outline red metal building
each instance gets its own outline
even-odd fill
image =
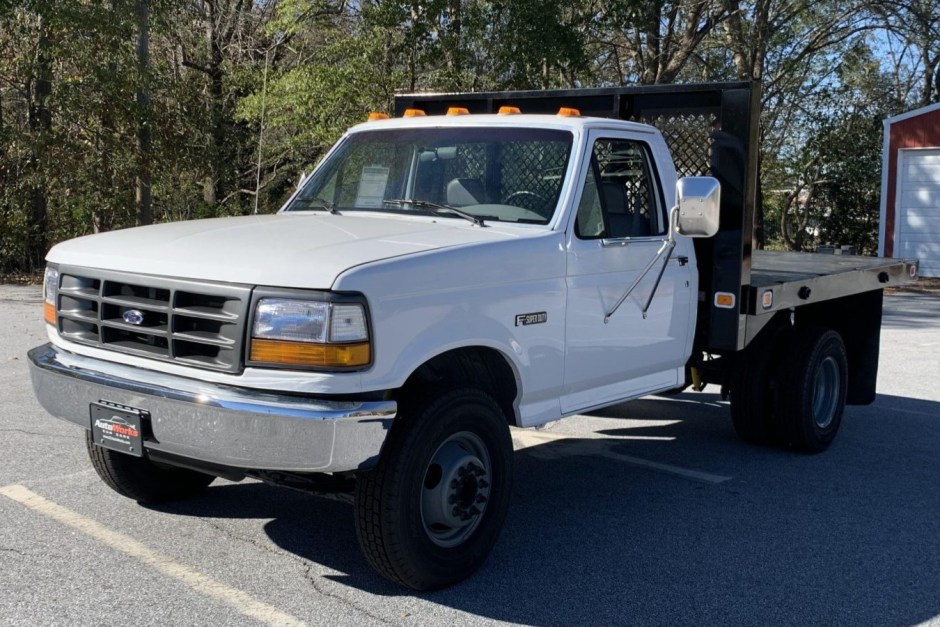
[[[919,260],[920,276],[940,276],[940,104],[934,104],[884,120],[884,136],[881,205],[879,236],[879,256]]]

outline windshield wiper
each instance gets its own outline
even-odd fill
[[[329,213],[333,214],[338,215],[339,213],[334,203],[328,200],[318,197],[314,197],[310,200],[320,203],[322,207],[326,209]]]
[[[482,218],[451,206],[420,199],[384,199],[383,202],[387,204],[400,206],[408,204],[429,209],[436,214],[449,213],[465,219],[479,226],[484,226],[484,222]]]
[[[306,198],[302,197],[298,197],[295,202],[301,202],[307,204],[315,203],[320,205],[320,207],[328,211],[329,213],[339,215],[339,212],[333,202],[320,197],[312,197]]]

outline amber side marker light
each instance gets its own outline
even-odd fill
[[[54,303],[44,302],[43,311],[44,321],[49,324],[55,326],[56,324],[56,311]]]
[[[370,112],[368,116],[368,121],[372,121],[389,119],[391,117],[387,114],[382,112]]]
[[[462,107],[449,107],[447,111],[446,115],[450,116],[465,115],[469,115],[469,109]]]
[[[518,107],[512,106],[501,106],[498,111],[498,115],[507,115],[520,114],[522,110]]]
[[[408,108],[403,112],[403,117],[407,118],[412,117],[419,117],[427,115],[423,110],[418,109]]]
[[[262,362],[271,364],[320,367],[354,367],[369,365],[371,358],[371,351],[369,342],[349,344],[321,344],[252,338],[250,360],[254,362]]]
[[[735,304],[735,298],[733,294],[725,292],[717,292],[714,297],[714,303],[716,307],[728,309],[734,308]]]
[[[565,117],[580,117],[581,113],[579,109],[566,107],[560,107],[557,115]]]

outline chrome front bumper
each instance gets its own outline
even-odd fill
[[[397,410],[395,401],[333,401],[270,393],[246,388],[218,385],[76,355],[47,344],[33,349],[28,354],[33,387],[40,404],[52,415],[90,429],[90,404],[107,401],[149,411],[152,436],[144,440],[145,449],[233,468],[303,472],[337,472],[369,468],[375,464]]]

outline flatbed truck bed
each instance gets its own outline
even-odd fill
[[[753,250],[751,260],[750,283],[747,287],[745,307],[748,315],[764,315],[791,308],[902,284],[909,281],[916,273],[916,265],[910,261],[862,256],[834,255],[781,251]],[[769,291],[771,295],[764,301],[764,295]]]

